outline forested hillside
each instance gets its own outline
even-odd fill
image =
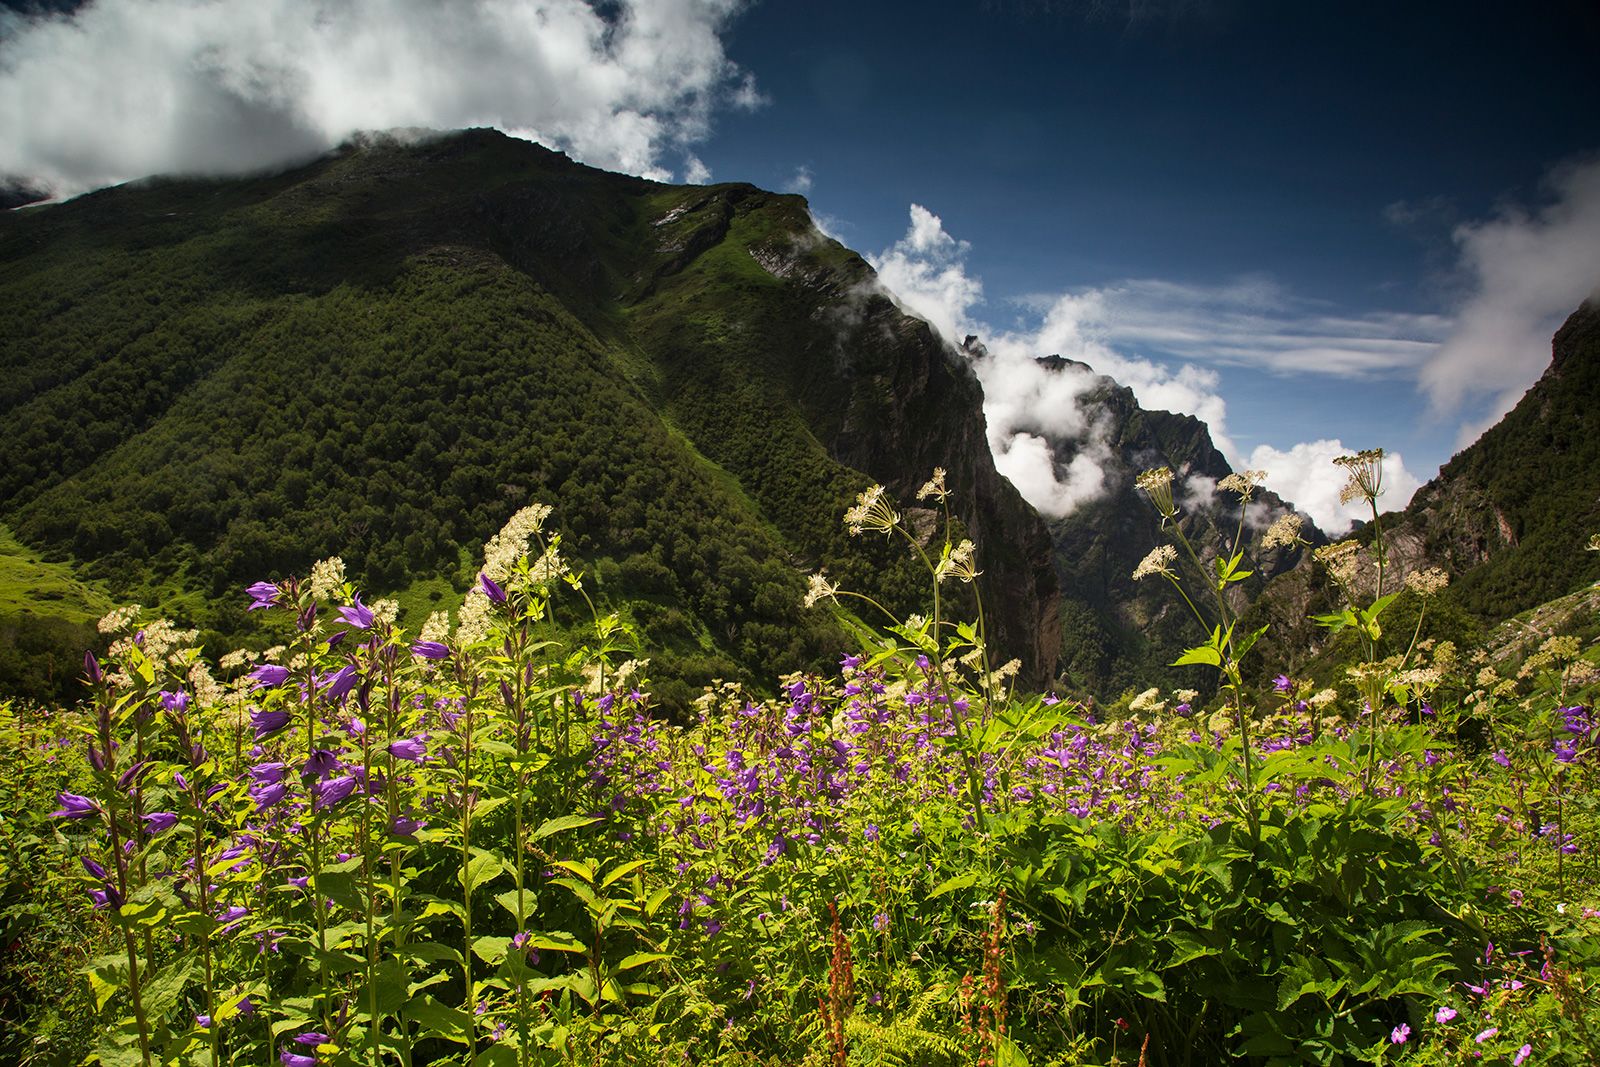
[[[1059,640],[1046,534],[1038,518],[995,472],[983,441],[978,385],[921,321],[903,315],[876,289],[868,266],[812,228],[803,201],[741,186],[673,187],[589,169],[530,143],[471,130],[419,145],[363,143],[280,177],[230,181],[151,181],[0,217],[0,404],[9,462],[0,473],[0,514],[22,538],[123,599],[158,605],[225,644],[244,632],[243,605],[210,599],[244,580],[281,575],[336,553],[371,594],[394,593],[416,614],[453,604],[472,578],[467,553],[530,499],[556,503],[567,550],[592,562],[589,583],[649,640],[669,699],[719,675],[763,679],[837,654],[836,625],[797,611],[806,573],[819,568],[906,611],[919,597],[901,554],[846,552],[838,512],[869,481],[883,481],[906,502],[935,465],[948,466],[958,514],[986,551],[997,642],[1039,680],[1049,675]]]

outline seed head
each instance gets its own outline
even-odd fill
[[[948,577],[953,577],[970,584],[981,572],[976,571],[974,561],[975,546],[971,540],[965,539],[950,552],[949,556],[940,562],[936,569],[936,580],[942,582]]]
[[[1338,457],[1333,462],[1346,470],[1348,481],[1341,491],[1341,503],[1348,503],[1363,499],[1373,506],[1382,494],[1382,462],[1385,454],[1383,448],[1364,450],[1355,454]]]
[[[1147,494],[1165,521],[1176,514],[1172,492],[1173,473],[1169,466],[1143,471],[1136,479],[1136,486]]]
[[[1303,522],[1298,514],[1291,512],[1280,517],[1273,522],[1263,537],[1261,543],[1261,549],[1286,548],[1306,544],[1301,535]]]
[[[933,477],[918,490],[915,498],[920,501],[932,497],[942,502],[948,498],[948,492],[945,485],[946,470],[941,467],[934,470]]]
[[[846,511],[844,521],[851,534],[858,535],[868,530],[890,534],[901,517],[894,511],[885,498],[884,486],[875,484],[857,496],[857,504]]]
[[[1147,554],[1131,575],[1134,580],[1140,580],[1159,573],[1170,578],[1175,576],[1172,568],[1177,558],[1177,549],[1169,543],[1158,546]]]
[[[803,606],[807,608],[813,607],[821,599],[836,599],[837,586],[829,582],[821,572],[808,576],[808,589],[803,600]]]

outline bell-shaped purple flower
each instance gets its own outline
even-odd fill
[[[253,709],[250,713],[250,720],[255,739],[259,741],[287,726],[291,718],[290,712],[282,710],[275,710]]]
[[[163,707],[169,711],[182,714],[188,707],[191,700],[190,696],[185,690],[169,691],[162,690],[159,694],[159,698]]]
[[[410,647],[413,654],[418,657],[430,660],[442,660],[449,657],[450,651],[447,645],[438,642],[417,640]]]
[[[261,664],[246,676],[253,680],[252,691],[257,691],[278,686],[288,679],[290,673],[289,668],[273,664]]]
[[[300,1054],[286,1047],[280,1054],[279,1058],[284,1067],[316,1067],[317,1061],[315,1056]]]
[[[328,1034],[317,1032],[307,1032],[297,1035],[294,1039],[295,1043],[303,1046],[312,1047],[322,1044],[327,1043],[331,1040]]]
[[[92,817],[100,812],[99,806],[90,798],[67,792],[58,792],[57,801],[60,807],[49,815],[53,818],[81,819]]]
[[[250,778],[257,784],[274,784],[281,780],[287,768],[286,764],[279,762],[263,762],[250,767],[247,772]]]
[[[357,595],[349,606],[340,607],[337,612],[345,622],[353,628],[363,630],[368,629],[372,626],[374,619],[373,612],[364,604]]]
[[[90,876],[102,881],[107,881],[109,877],[105,868],[97,862],[85,856],[79,858],[85,870]]]
[[[281,593],[279,588],[275,583],[260,581],[246,588],[246,592],[251,598],[251,602],[247,609],[249,611],[273,607],[278,603]]]
[[[142,816],[146,833],[153,836],[170,830],[179,823],[177,814],[172,812],[153,812]]]
[[[87,680],[92,684],[97,684],[102,681],[103,675],[99,664],[92,651],[86,651],[84,655],[84,670]]]
[[[304,765],[304,773],[322,780],[326,780],[342,767],[337,757],[330,751],[325,749],[318,749],[313,752]]]
[[[256,803],[256,812],[261,812],[281,801],[288,792],[288,786],[286,782],[279,781],[254,787],[249,790],[249,794]]]
[[[100,890],[93,890],[90,894],[95,910],[120,909],[123,902],[121,895],[115,887],[108,883]]]
[[[329,700],[343,701],[360,681],[360,677],[354,665],[347,664],[329,677],[323,693]]]
[[[228,908],[216,917],[223,925],[219,928],[218,933],[227,933],[241,925],[250,914],[250,910],[240,905],[235,905]]]
[[[504,605],[507,601],[507,595],[504,589],[485,573],[480,573],[480,585],[484,593],[490,601],[497,605]]]
[[[314,787],[315,793],[314,810],[325,810],[332,807],[346,799],[354,792],[358,784],[356,777],[352,774],[323,781]]]
[[[419,830],[425,826],[427,822],[417,820],[401,814],[394,819],[389,828],[391,833],[395,836],[405,838],[412,838]]]
[[[419,735],[414,737],[402,739],[391,743],[388,747],[388,752],[396,758],[414,762],[422,759],[426,753],[426,735]]]

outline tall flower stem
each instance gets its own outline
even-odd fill
[[[943,656],[942,627],[942,603],[937,568],[921,545],[904,527],[897,523],[893,526],[908,542],[927,568],[932,579],[934,612],[933,619],[934,664],[944,702],[950,713],[967,776],[975,823],[978,833],[987,833],[987,820],[983,805],[983,790],[975,753],[961,713],[956,705]]]
[[[104,791],[107,827],[117,882],[118,900],[110,906],[122,931],[129,968],[129,986],[143,1063],[148,1067],[152,1064],[148,1023],[143,1004],[139,954],[132,928],[122,914],[122,908],[129,898],[130,882],[127,857],[124,851],[119,821],[118,802],[119,792],[114,772],[114,749],[110,732],[111,715],[103,694],[97,694],[99,700],[98,719],[100,751],[106,770],[99,775]]]

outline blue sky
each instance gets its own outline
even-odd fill
[[[1525,4],[1289,4],[1196,0],[980,0],[942,3],[612,0],[599,12],[578,0],[221,0],[101,0],[88,4],[5,4],[0,11],[0,171],[68,194],[158,171],[232,173],[296,162],[361,129],[490,125],[560,147],[591,164],[672,180],[742,181],[806,194],[822,228],[869,257],[901,301],[953,335],[978,332],[997,355],[983,372],[996,457],[1036,504],[1060,512],[1097,490],[1090,469],[1072,485],[1042,460],[1038,432],[1094,440],[1094,428],[1072,413],[1074,393],[1036,380],[1029,358],[1058,350],[1130,384],[1147,406],[1191,411],[1211,421],[1231,459],[1270,470],[1273,486],[1337,528],[1335,453],[1379,444],[1396,452],[1393,505],[1509,405],[1545,368],[1550,332],[1600,280],[1600,10],[1586,0]]]

